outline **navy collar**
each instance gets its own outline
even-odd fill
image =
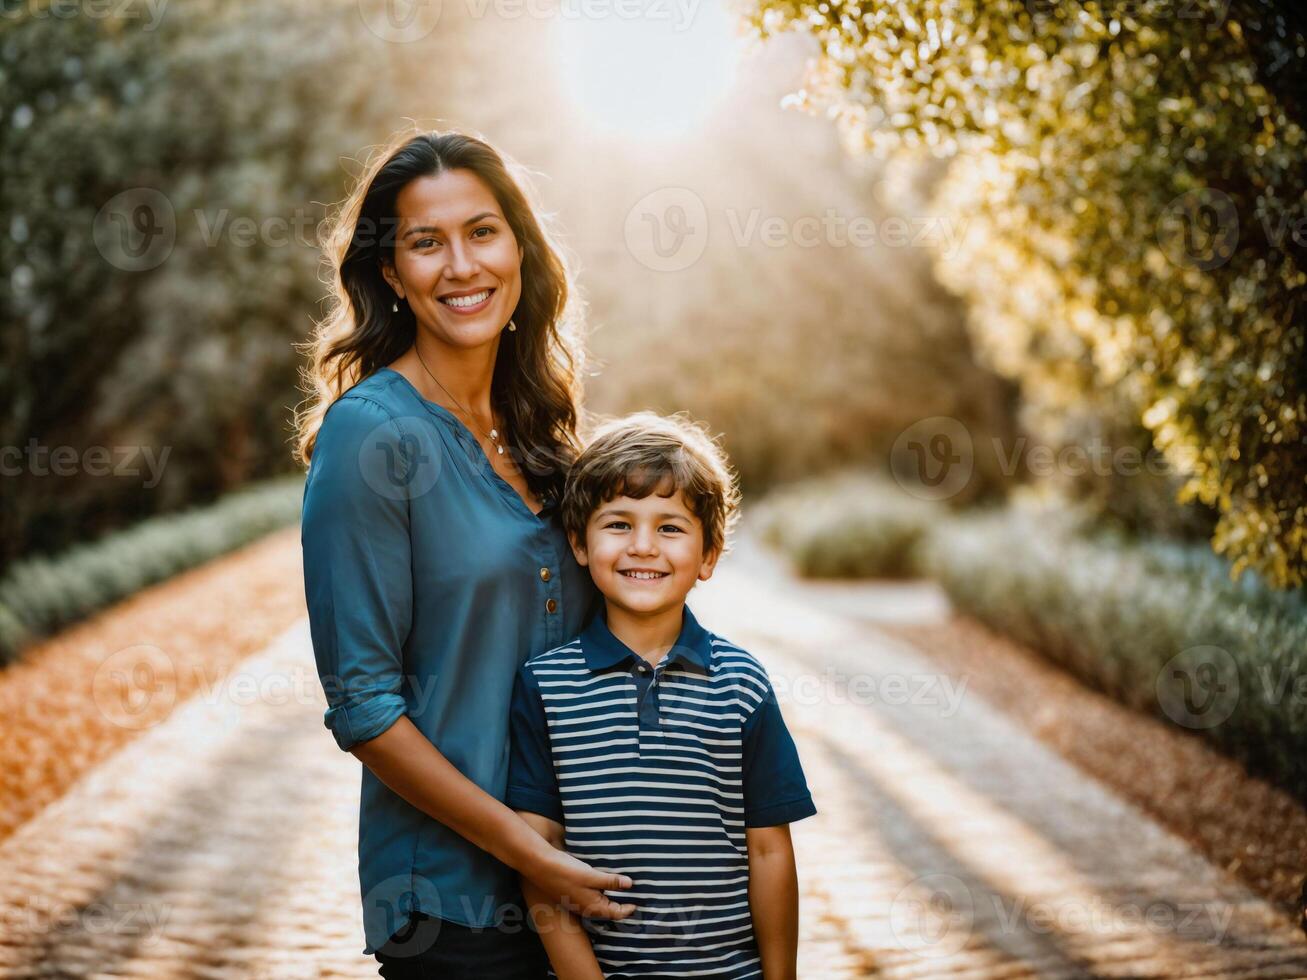
[[[636,657],[635,653],[612,633],[606,622],[606,604],[602,604],[580,636],[581,644],[588,668],[592,671],[606,670]],[[687,605],[683,605],[682,627],[674,644],[661,662],[681,661],[687,668],[709,675],[712,657],[712,649],[709,634],[698,622]]]

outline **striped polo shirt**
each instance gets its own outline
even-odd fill
[[[749,907],[746,827],[784,824],[816,813],[793,740],[785,725],[765,667],[750,653],[701,627],[687,605],[683,607],[682,631],[660,664],[653,666],[612,635],[603,609],[576,639],[528,659],[516,676],[510,718],[511,742],[507,805],[551,818],[564,826],[567,851],[594,867],[630,875],[633,889],[605,892],[616,901],[635,903],[637,911],[622,921],[582,918],[606,980],[634,977],[710,977],[716,980],[741,980],[763,976]]]

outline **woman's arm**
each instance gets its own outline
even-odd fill
[[[760,953],[764,980],[797,980],[798,918],[799,897],[794,854],[788,823],[765,827],[745,827],[749,861],[749,899],[755,934]]]
[[[559,980],[604,980],[604,976],[595,956],[591,942],[578,918],[538,888],[524,876],[521,883],[527,906]],[[565,849],[563,826],[547,817],[524,810],[517,810],[517,814],[553,847],[560,851]]]
[[[600,888],[619,889],[626,878],[598,871],[548,846],[508,808],[459,771],[408,718],[404,687],[420,679],[406,674],[402,652],[412,624],[414,595],[410,503],[413,487],[423,486],[440,452],[422,442],[419,431],[370,398],[343,397],[331,406],[322,422],[306,482],[301,521],[305,589],[315,661],[329,707],[323,718],[340,748],[351,752],[397,795],[520,872],[530,875],[542,888],[568,898],[595,916],[619,918],[628,914],[599,892]]]
[[[407,715],[401,715],[384,733],[356,745],[349,750],[396,794],[523,875],[550,901],[566,900],[587,916],[620,919],[634,913],[635,905],[614,903],[601,890],[630,890],[633,886],[629,876],[598,870],[554,847],[507,806],[466,777],[417,728]]]

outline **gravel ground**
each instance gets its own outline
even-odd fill
[[[377,975],[364,956],[355,853],[360,764],[337,749],[321,722],[323,706],[307,644],[307,620],[300,620],[271,647],[241,663],[208,693],[193,698],[85,776],[71,790],[0,844],[0,977],[13,978],[57,977],[256,978],[364,977]],[[298,555],[297,541],[279,545]]]
[[[20,661],[0,671],[0,809],[0,840],[66,791],[80,775],[165,718],[188,696],[213,685],[240,659],[261,648],[305,612],[297,527],[284,530],[148,589],[27,650]]]
[[[1022,676],[1034,684],[1034,668],[1013,667],[1010,705],[982,690],[978,682],[848,613],[849,590],[840,590],[833,612],[811,591],[745,555],[732,558],[690,600],[706,625],[750,649],[768,666],[802,756],[820,813],[793,826],[802,892],[801,978],[823,980],[863,977],[1192,977],[1307,978],[1307,946],[1288,914],[1169,829],[1114,784],[1092,777],[1030,727],[1034,695],[1017,700]],[[0,977],[375,977],[372,958],[363,956],[355,863],[359,768],[326,733],[305,619],[294,619],[261,653],[225,661],[155,723],[144,726],[0,844]],[[283,533],[229,562],[206,585],[223,593],[256,581],[291,604],[302,601],[297,539]],[[124,690],[159,690],[153,675],[134,675]],[[1055,716],[1080,715],[1081,704],[1069,694]]]
[[[1238,763],[1218,753],[1199,737],[1133,711],[1085,687],[1055,665],[966,617],[955,617],[941,624],[889,625],[887,631],[908,641],[955,677],[965,677],[973,690],[1007,711],[1011,718],[1068,760],[1149,813],[1213,861],[1289,912],[1297,908],[1307,867],[1307,807],[1264,781],[1250,777]]]

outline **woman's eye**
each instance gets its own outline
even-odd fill
[[[414,248],[422,248],[427,247],[427,243],[434,243],[436,239],[428,237],[419,240],[414,243]]]
[[[482,226],[477,228],[474,232],[474,237],[477,233],[475,232],[486,231],[493,235],[495,231],[495,229],[489,226]],[[480,236],[483,237],[489,237],[487,236]]]

